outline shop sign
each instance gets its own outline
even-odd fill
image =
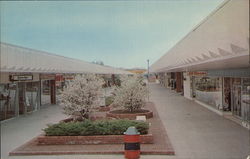
[[[74,75],[65,75],[63,76],[65,80],[73,80],[74,79]]]
[[[55,75],[53,74],[40,74],[40,79],[50,80],[54,80],[55,79]]]
[[[188,76],[207,76],[207,72],[201,71],[198,71],[194,72],[188,72]]]
[[[10,81],[32,81],[33,79],[33,75],[10,75]]]

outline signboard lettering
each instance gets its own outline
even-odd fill
[[[33,75],[10,75],[10,81],[32,81],[33,79]]]

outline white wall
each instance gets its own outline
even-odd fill
[[[189,99],[192,99],[191,94],[191,80],[190,76],[187,76],[185,72],[184,75],[183,73],[184,77],[186,80],[183,81],[184,94],[184,98],[185,97]]]

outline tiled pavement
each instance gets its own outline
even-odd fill
[[[169,90],[164,88],[157,84],[150,84],[151,95],[150,96],[150,100],[154,102],[158,110],[159,114],[168,133],[170,139],[177,155],[173,156],[149,155],[140,156],[143,159],[195,159],[193,158],[202,159],[226,159],[231,158],[235,159],[246,158],[246,154],[250,154],[249,137],[249,131],[235,123],[220,116],[183,97]],[[19,146],[41,133],[41,128],[44,128],[47,123],[52,123],[64,118],[64,116],[58,106],[52,106],[29,115],[25,117],[20,117],[10,121],[1,124],[1,151],[2,159],[69,159],[119,159],[124,157],[121,155],[74,155],[66,156],[68,155],[60,156],[14,156],[8,157],[8,152],[9,152]]]

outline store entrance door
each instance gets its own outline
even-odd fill
[[[196,97],[195,84],[195,77],[193,76],[191,76],[191,87],[190,92],[191,90],[190,94],[191,92],[191,97],[194,98]]]
[[[233,85],[232,98],[232,102],[233,106],[232,104],[233,112],[232,110],[233,114],[234,115],[238,117],[241,118],[241,93],[242,87],[239,85]]]
[[[26,100],[25,95],[26,84],[23,82],[19,82],[18,84],[19,94],[18,92],[19,96],[19,114],[25,114],[26,112],[26,107],[25,103],[26,105],[25,100]]]

